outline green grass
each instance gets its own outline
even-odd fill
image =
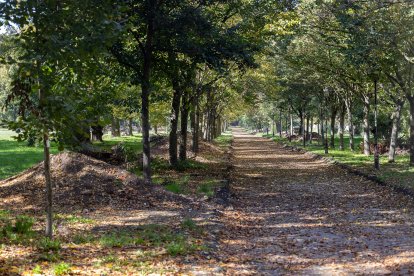
[[[138,152],[142,152],[143,145],[142,144],[142,137],[139,133],[139,135],[130,136],[114,137],[110,136],[112,135],[104,135],[103,137],[103,141],[105,142],[98,142],[94,143],[94,144],[102,149],[106,150],[110,150],[112,147],[121,143],[128,149],[132,151]]]
[[[12,131],[6,130],[4,129],[0,129],[0,180],[10,177],[19,173],[27,169],[43,160],[43,147],[28,147],[26,142],[19,142],[11,137],[17,135]],[[57,153],[58,151],[57,147],[52,142],[51,149],[51,153]]]
[[[214,196],[215,189],[218,185],[217,181],[213,180],[207,180],[203,182],[198,186],[197,191],[200,194],[202,194],[208,197],[210,197]]]
[[[221,147],[229,147],[231,144],[233,140],[232,132],[231,131],[227,131],[221,134],[221,135],[214,139],[215,144],[216,144]]]
[[[0,180],[13,176],[29,168],[43,160],[43,147],[39,146],[31,147],[27,146],[27,142],[19,142],[12,138],[17,133],[6,129],[0,129]],[[103,143],[99,142],[94,143],[95,145],[104,150],[109,150],[114,146],[121,143],[129,155],[135,156],[142,151],[142,137],[138,135],[130,137],[125,136],[121,137],[112,137],[105,134]],[[51,145],[51,153],[54,154],[58,153],[58,148],[53,142]]]

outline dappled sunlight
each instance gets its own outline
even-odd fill
[[[223,219],[226,223],[226,230],[237,235],[224,235],[221,249],[233,257],[228,259],[228,268],[236,274],[243,274],[243,270],[261,274],[315,274],[320,275],[365,274],[384,274],[397,271],[399,266],[404,274],[414,263],[414,215],[406,209],[413,205],[406,197],[393,193],[362,178],[348,173],[337,167],[302,153],[289,151],[265,140],[242,134],[235,129],[234,152],[235,172],[232,189],[236,194],[232,203],[235,210],[227,210]],[[250,266],[238,269],[231,264],[236,259]]]

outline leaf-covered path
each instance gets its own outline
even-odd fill
[[[399,194],[394,194],[389,190],[320,160],[316,160],[306,154],[288,151],[270,140],[247,134],[238,128],[234,128],[233,150],[235,166],[231,181],[231,187],[234,194],[230,207],[225,210],[222,221],[225,226],[221,240],[220,253],[228,275],[240,274],[285,275],[307,275],[390,274],[405,275],[414,273],[414,214],[411,200]]]

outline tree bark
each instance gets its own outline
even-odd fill
[[[414,98],[413,96],[409,96],[408,98],[410,106],[410,166],[414,166]]]
[[[129,131],[129,136],[133,136],[133,120],[131,119],[130,118],[128,123]]]
[[[313,120],[313,116],[311,116],[310,129],[309,143],[312,144],[313,134],[313,122],[314,124]]]
[[[113,117],[111,123],[111,136],[114,137],[119,137],[121,136],[120,129],[120,120],[117,118]]]
[[[345,109],[346,111],[344,104],[341,106],[339,122],[339,148],[342,152],[344,149],[344,141],[345,123]]]
[[[151,184],[151,167],[150,140],[149,133],[150,129],[149,112],[149,97],[151,88],[150,81],[152,68],[153,54],[153,39],[155,31],[154,26],[154,13],[156,9],[157,4],[155,0],[149,0],[149,6],[147,23],[146,38],[145,44],[143,48],[143,61],[141,85],[141,112],[142,134],[143,151],[142,155],[143,175],[145,184]]]
[[[172,103],[171,108],[172,108],[171,112],[170,123],[169,146],[169,159],[170,165],[175,166],[177,166],[178,162],[177,153],[177,139],[178,121],[180,109],[181,93],[181,91],[177,84],[172,84],[174,85],[174,89]]]
[[[334,106],[332,106],[331,109],[330,127],[330,146],[333,150],[335,147],[335,125],[337,112],[337,108]]]
[[[364,106],[363,111],[364,115],[363,120],[363,139],[364,155],[368,156],[371,154],[370,149],[370,126],[369,121],[370,103],[369,98],[368,96],[364,96],[364,100],[363,104]]]
[[[188,100],[189,96],[189,92],[187,88],[183,94],[182,98],[181,119],[181,128],[180,133],[181,139],[179,149],[179,157],[180,161],[185,161],[187,158],[187,131],[188,125],[189,105]]]
[[[354,145],[354,128],[353,121],[352,106],[352,102],[350,99],[346,99],[345,102],[347,112],[348,116],[349,126],[349,147],[351,151],[354,151],[355,146]]]
[[[400,100],[395,102],[395,105],[394,110],[392,116],[392,129],[390,139],[390,144],[388,156],[388,162],[391,163],[395,162],[395,157],[397,144],[399,129],[401,114],[402,109],[404,104],[404,101]]]
[[[47,131],[46,127],[44,133],[43,137],[44,155],[44,173],[46,185],[46,196],[47,200],[46,211],[46,236],[52,239],[53,235],[53,204],[52,197],[53,199],[52,190],[52,185],[50,169],[50,145],[49,136],[47,132]]]

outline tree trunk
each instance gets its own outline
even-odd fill
[[[312,144],[313,134],[313,116],[311,116],[310,126],[310,130],[309,143]]]
[[[325,139],[324,144],[325,154],[326,154],[330,153],[328,151],[328,122],[327,117],[329,116],[325,116],[326,120],[325,118]]]
[[[303,135],[303,131],[304,131],[303,127],[304,123],[304,116],[303,111],[300,111],[299,114],[300,122],[299,131],[298,135],[301,136],[299,135]]]
[[[354,151],[354,129],[353,120],[352,107],[352,103],[350,99],[346,99],[345,101],[349,124],[349,147],[351,151]]]
[[[52,185],[50,169],[50,144],[48,132],[46,128],[45,128],[43,137],[44,155],[44,173],[46,185],[46,196],[47,200],[46,205],[46,236],[52,239],[53,235],[53,211],[52,206],[53,208],[52,195]]]
[[[129,126],[129,131],[128,135],[131,136],[133,136],[133,120],[131,119],[129,119],[128,128]]]
[[[410,105],[410,166],[414,166],[414,98],[413,96],[409,96],[408,98]]]
[[[118,137],[122,136],[120,134],[120,120],[117,118],[113,117],[111,123],[111,136],[114,137]]]
[[[364,100],[363,105],[364,103],[363,111],[364,115],[363,120],[363,131],[364,129],[363,137],[364,155],[368,156],[371,154],[370,149],[370,128],[369,119],[370,105],[369,98],[368,96],[364,96]]]
[[[337,108],[333,106],[331,108],[330,128],[330,146],[333,150],[335,147],[335,123],[337,112]]]
[[[392,116],[392,129],[390,139],[390,144],[388,156],[388,162],[391,163],[395,162],[395,156],[397,144],[401,114],[402,108],[404,104],[404,101],[400,100],[395,103],[395,105],[394,110]]]
[[[282,112],[283,111],[279,110],[279,137],[282,137],[282,126],[283,128],[282,123]]]
[[[189,92],[187,88],[183,94],[182,100],[181,117],[181,129],[180,134],[181,138],[179,150],[179,157],[180,161],[185,161],[187,157],[187,133],[188,123],[189,105],[188,100],[189,96]]]
[[[345,106],[343,105],[342,104],[340,112],[339,125],[339,148],[342,152],[344,149],[344,141],[345,123]]]
[[[174,84],[174,89],[172,103],[171,107],[172,107],[170,120],[170,124],[169,145],[169,159],[170,165],[175,166],[177,166],[178,162],[177,153],[177,139],[178,121],[180,109],[181,92],[180,89],[177,84]]]
[[[195,102],[194,106],[195,110],[195,120],[194,129],[193,140],[192,149],[195,154],[197,154],[199,150],[199,146],[200,130],[200,125],[202,125],[202,116],[200,116],[200,111],[198,99],[198,94],[196,98],[195,96]]]
[[[309,113],[306,117],[306,134],[305,136],[307,141],[309,141],[309,136],[310,138],[309,133],[310,120],[309,116],[310,118]]]
[[[91,125],[92,133],[92,141],[98,141],[103,142],[103,138],[102,140],[103,134],[103,127],[100,125],[93,125],[92,127]]]

